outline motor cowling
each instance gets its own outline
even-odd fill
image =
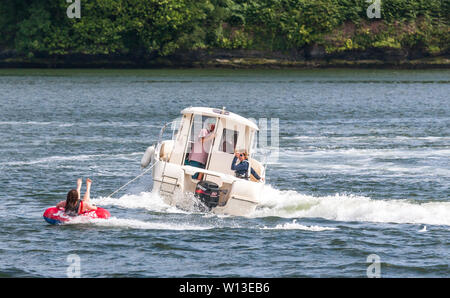
[[[200,181],[197,185],[195,191],[195,195],[204,205],[210,209],[215,207],[218,205],[219,199],[220,190],[218,185],[212,182],[206,181]]]

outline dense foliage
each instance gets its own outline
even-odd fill
[[[69,4],[64,0],[1,0],[0,5],[0,49],[14,49],[19,53],[31,57],[37,54],[59,55],[78,54],[96,55],[101,54],[138,55],[169,55],[178,51],[202,49],[245,49],[279,51],[288,51],[315,44],[322,46],[330,53],[354,49],[363,49],[380,47],[395,48],[417,48],[429,53],[436,54],[448,52],[450,4],[448,0],[381,0],[381,19],[369,19],[365,11],[370,4],[363,0],[81,0],[81,18],[67,18],[66,11]]]

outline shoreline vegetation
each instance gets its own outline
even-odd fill
[[[165,57],[136,59],[135,57],[87,56],[43,57],[26,58],[20,57],[0,58],[0,68],[117,68],[131,69],[150,68],[199,68],[203,69],[216,68],[247,69],[303,69],[326,68],[368,68],[391,69],[450,69],[450,56],[437,56],[414,59],[406,59],[398,60],[393,57],[384,56],[383,58],[371,57],[358,59],[353,57],[347,58],[329,56],[325,57],[308,59],[301,59],[284,55],[281,57],[275,53],[250,53],[221,50],[219,54],[203,53],[186,53]],[[370,56],[371,50],[358,53],[362,56]]]
[[[380,0],[379,18],[369,18],[367,10],[370,4],[363,0],[128,0],[80,0],[81,10],[80,18],[69,18],[67,14],[69,4],[64,0],[17,0],[0,2],[0,68],[245,68],[392,68],[409,69],[450,68],[450,2],[439,0]]]

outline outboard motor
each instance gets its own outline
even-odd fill
[[[206,181],[201,181],[197,184],[195,192],[195,196],[199,199],[210,209],[215,207],[218,205],[219,197],[220,190],[218,185],[212,182]]]

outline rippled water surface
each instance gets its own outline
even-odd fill
[[[369,254],[378,254],[381,262],[381,277],[449,277],[450,243],[450,71],[417,71],[312,70],[304,71],[154,70],[0,70],[0,251],[0,277],[65,277],[68,268],[67,255],[78,254],[82,277],[340,277],[366,277]],[[140,173],[139,163],[144,150],[157,139],[160,126],[177,117],[182,109],[191,106],[223,107],[249,118],[279,118],[279,158],[268,161],[266,186],[261,198],[262,205],[249,217],[216,216],[199,212],[188,212],[166,205],[157,195],[150,192],[152,184],[150,175],[144,176],[112,198],[106,198],[110,193]],[[42,215],[45,209],[64,199],[68,190],[75,187],[77,177],[93,179],[92,200],[112,213],[112,219],[52,226],[44,221]]]

